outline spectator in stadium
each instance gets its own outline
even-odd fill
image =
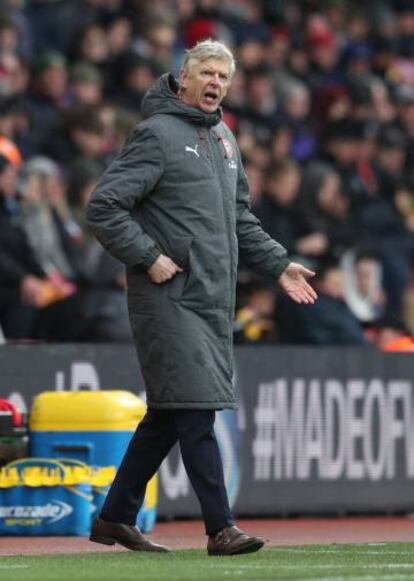
[[[343,80],[339,65],[340,51],[338,40],[328,20],[321,14],[315,13],[309,17],[306,27],[306,42],[310,57],[310,66],[306,76],[306,80],[311,89],[317,92],[318,96],[324,94],[328,87],[342,85]]]
[[[17,168],[12,165],[7,158],[0,156],[0,266],[1,294],[0,320],[6,337],[10,339],[37,338],[52,340],[75,340],[78,323],[76,305],[77,300],[75,282],[78,276],[76,243],[71,239],[72,231],[68,230],[68,221],[64,222],[57,210],[52,207],[47,198],[48,189],[44,187],[45,162],[29,162],[23,169],[20,181]]]
[[[315,155],[317,148],[316,138],[309,119],[310,109],[310,93],[305,84],[298,81],[289,81],[282,84],[281,95],[281,114],[283,121],[291,127],[292,133],[291,154],[293,158],[300,162],[304,162]]]
[[[5,157],[0,154],[0,298],[0,323],[7,338],[18,339],[33,336],[37,315],[37,305],[41,296],[41,281],[44,275],[30,248],[21,223],[20,212],[20,204],[17,196],[18,178],[18,169]]]
[[[118,61],[118,71],[117,75],[119,80],[118,85],[114,91],[114,99],[118,106],[131,111],[139,112],[143,96],[156,80],[157,76],[155,73],[155,64],[151,60],[129,52],[121,56]]]
[[[174,67],[174,50],[177,36],[177,32],[173,22],[166,18],[154,19],[143,33],[146,45],[141,54],[149,56],[163,72]],[[138,47],[137,53],[140,52]],[[134,42],[132,46],[134,47]]]
[[[251,209],[256,216],[260,211],[261,204],[263,196],[264,182],[264,176],[261,168],[257,166],[254,162],[247,160],[244,165],[247,179],[249,184],[250,199]]]
[[[356,165],[356,140],[355,125],[349,118],[331,121],[325,125],[321,137],[322,161],[327,161],[339,175],[344,193],[349,199],[351,204],[351,208],[357,211],[362,202],[365,201],[363,185],[358,176]]]
[[[87,63],[76,63],[70,70],[68,84],[68,99],[71,105],[98,105],[102,102],[103,94],[103,80],[99,71],[94,65]]]
[[[403,219],[406,228],[410,233],[414,233],[414,181],[407,180],[400,183],[396,188],[394,198],[395,205]]]
[[[309,227],[304,221],[299,210],[300,201],[298,197],[301,178],[299,166],[294,161],[287,159],[275,163],[271,166],[266,175],[264,191],[260,204],[255,211],[261,222],[265,231],[280,242],[291,254],[303,256],[317,257],[325,253],[328,243],[326,235],[315,229]]]
[[[243,116],[249,120],[257,137],[263,140],[271,137],[272,128],[276,125],[277,119],[277,102],[268,66],[262,65],[248,71],[246,86],[247,98],[247,106]]]
[[[105,15],[104,20],[109,53],[113,62],[119,54],[120,55],[127,51],[130,45],[132,37],[132,24],[131,20],[127,18],[126,14],[121,11],[109,12]]]
[[[414,179],[414,98],[414,84],[402,85],[396,90],[397,112],[397,117],[398,125],[406,138],[406,152],[407,158],[406,163],[406,167],[409,173],[409,178]]]
[[[0,102],[0,153],[10,158],[12,162],[19,165],[22,161],[22,155],[27,156],[31,151],[30,145],[31,141],[29,133],[29,120],[22,103],[21,99],[17,97],[11,97]]]
[[[19,187],[23,220],[23,225],[29,240],[30,244],[43,265],[46,271],[50,268],[58,268],[67,275],[71,274],[71,268],[58,243],[55,230],[52,236],[52,240],[47,240],[49,227],[54,229],[52,212],[53,213],[45,194],[43,170],[37,160],[32,164],[30,159],[23,167]],[[46,239],[42,239],[44,235]]]
[[[276,296],[274,285],[261,282],[253,282],[243,288],[243,292],[246,296],[243,305],[237,310],[234,325],[234,331],[235,343],[255,345],[267,344],[276,342],[277,338],[277,331],[275,321],[275,306]]]
[[[91,21],[82,28],[74,39],[74,54],[76,59],[94,65],[99,68],[105,69],[108,63],[109,55],[109,47],[107,38],[104,27],[98,21]]]
[[[43,272],[42,283],[42,293],[38,306],[40,308],[35,338],[54,341],[76,340],[80,322],[78,304],[79,300],[78,285],[83,259],[81,230],[73,218],[66,203],[64,187],[56,164],[47,158],[39,157],[28,160],[22,168],[20,186],[20,207],[22,226],[29,246],[37,263]]]
[[[379,137],[378,151],[376,167],[377,180],[380,185],[380,192],[383,198],[392,201],[396,188],[405,177],[407,139],[403,132],[397,127],[389,126],[384,128]]]
[[[88,104],[82,104],[66,109],[62,114],[59,125],[50,142],[45,148],[47,154],[68,167],[75,163],[79,158],[88,159],[92,162],[100,164],[103,170],[106,164],[106,157],[107,153],[106,148],[105,128],[101,115],[101,109],[95,106]]]
[[[365,198],[364,204],[359,207],[359,213],[354,217],[359,227],[361,244],[376,248],[381,258],[384,270],[384,285],[387,296],[387,311],[401,318],[403,309],[404,292],[409,282],[413,251],[412,237],[407,230],[403,219],[396,205],[396,192],[399,185],[404,180],[405,152],[405,139],[400,130],[394,127],[387,127],[379,137],[379,149],[376,164],[377,181],[379,185],[377,194]]]
[[[17,27],[15,23],[9,18],[6,15],[0,14],[0,53],[17,53],[19,45],[19,32]]]
[[[112,254],[127,265],[129,311],[134,337],[146,384],[148,411],[133,438],[98,518],[92,528],[91,540],[111,544],[117,542],[133,550],[162,551],[167,549],[148,542],[134,526],[147,483],[173,445],[179,440],[185,465],[200,502],[208,536],[208,554],[213,555],[233,555],[260,550],[265,541],[259,537],[250,537],[234,525],[226,493],[221,459],[214,433],[215,410],[235,407],[232,379],[232,313],[234,308],[238,250],[248,266],[273,279],[297,303],[309,304],[315,302],[316,294],[306,279],[314,274],[298,263],[288,261],[285,249],[267,235],[249,209],[248,187],[235,138],[222,120],[221,104],[236,67],[232,54],[223,43],[208,40],[187,51],[178,81],[170,74],[163,75],[144,98],[142,108],[143,122],[136,127],[119,156],[103,175],[89,202],[87,214],[89,224],[99,240]]]
[[[48,51],[38,56],[33,65],[33,72],[31,89],[25,98],[25,108],[30,120],[30,129],[32,146],[38,154],[48,142],[57,125],[60,111],[64,105],[67,94],[67,61],[63,54],[52,51]]]
[[[300,344],[325,345],[361,345],[365,344],[364,334],[360,323],[344,301],[344,284],[342,271],[337,263],[331,261],[327,261],[319,266],[315,280],[315,288],[318,292],[319,297],[317,302],[306,309],[299,305],[292,309],[290,304],[281,295],[276,313],[281,342]]]
[[[382,285],[382,266],[378,255],[367,250],[357,251],[353,249],[346,252],[341,259],[341,268],[343,272],[344,280],[344,295],[345,301],[350,309],[362,324],[368,324],[377,321],[384,311],[386,300],[385,292]]]
[[[300,197],[299,214],[303,224],[303,228],[315,234],[310,238],[307,246],[299,249],[301,253],[309,256],[339,258],[343,252],[354,244],[356,236],[350,214],[350,203],[341,190],[342,184],[338,173],[328,164],[317,161],[309,164],[303,173],[302,178]]]
[[[275,162],[289,158],[292,146],[294,135],[292,129],[287,122],[278,122],[272,133],[270,144],[271,156],[271,160]]]
[[[0,89],[0,97],[5,98],[20,97],[28,88],[30,77],[27,65],[18,54],[0,51],[0,68],[1,72]]]

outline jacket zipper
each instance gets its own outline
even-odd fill
[[[232,250],[232,224],[229,223],[227,219],[228,213],[226,212],[225,189],[225,185],[222,177],[224,174],[223,160],[221,154],[221,150],[219,142],[219,135],[212,129],[208,129],[208,141],[215,161],[217,177],[220,187],[222,202],[223,221],[226,226],[226,233],[228,242],[228,246],[230,258],[230,284],[232,284],[232,279],[234,267],[234,262]],[[229,354],[229,359],[230,361],[231,351],[230,347],[232,344],[233,325],[234,311],[234,300],[233,296],[230,296],[227,308],[229,323],[229,334],[228,338]]]

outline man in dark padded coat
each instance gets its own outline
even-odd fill
[[[222,43],[208,40],[200,43],[186,53],[178,83],[172,75],[164,74],[148,92],[142,103],[143,121],[137,125],[120,154],[105,172],[93,194],[87,210],[88,221],[96,236],[109,252],[127,265],[129,314],[136,346],[146,385],[148,411],[132,439],[101,512],[92,529],[91,540],[108,544],[119,543],[132,550],[159,551],[169,550],[145,539],[134,525],[148,482],[178,439],[187,472],[200,502],[208,539],[208,554],[213,555],[233,555],[256,551],[264,545],[263,538],[248,536],[234,525],[226,494],[221,459],[213,428],[216,410],[234,408],[232,336],[238,254],[248,266],[262,274],[272,276],[295,302],[313,303],[317,295],[305,279],[314,273],[287,259],[285,249],[267,235],[249,209],[248,185],[234,136],[221,120],[221,104],[236,69],[232,54]]]

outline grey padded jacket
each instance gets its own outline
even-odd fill
[[[285,249],[264,232],[257,218],[250,212],[247,182],[234,136],[221,119],[221,109],[211,115],[185,104],[177,96],[177,83],[172,75],[166,74],[161,77],[145,96],[142,107],[143,120],[135,128],[120,154],[104,173],[92,196],[87,209],[88,222],[97,237],[110,253],[127,265],[129,314],[137,351],[146,384],[148,407],[163,409],[217,409],[234,407],[232,335],[238,256],[254,271],[277,278],[289,263]],[[160,285],[151,282],[146,270],[161,253],[166,254],[184,269],[172,279]]]

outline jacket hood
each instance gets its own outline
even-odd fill
[[[221,121],[222,115],[222,111],[220,107],[213,113],[207,113],[195,107],[188,105],[179,99],[178,94],[178,83],[174,76],[170,73],[166,73],[160,77],[152,87],[148,90],[143,99],[141,107],[141,113],[144,120],[156,114],[166,114],[178,116],[190,122],[198,125],[210,127],[216,125]]]

